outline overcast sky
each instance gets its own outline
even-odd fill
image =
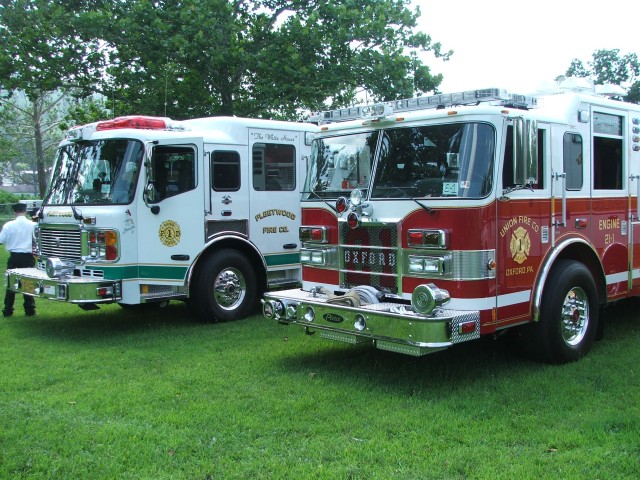
[[[431,35],[433,42],[440,42],[445,50],[454,49],[454,54],[448,62],[434,59],[432,54],[422,58],[434,73],[443,73],[444,79],[440,89],[443,93],[470,89],[492,87],[506,88],[523,93],[531,93],[565,72],[574,57],[582,60],[586,67],[596,49],[620,49],[620,54],[640,53],[640,16],[637,3],[630,0],[608,0],[600,2],[567,0],[536,0],[532,1],[506,0],[413,0],[412,4],[420,6],[419,30]]]

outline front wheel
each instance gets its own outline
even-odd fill
[[[192,291],[195,295],[189,300],[191,309],[204,321],[227,321],[240,319],[249,315],[256,303],[257,297],[256,275],[247,258],[239,252],[231,249],[226,249],[217,252],[206,259],[199,269]]]
[[[590,271],[585,265],[577,261],[561,260],[552,269],[543,292],[539,323],[530,325],[532,341],[531,347],[536,357],[551,363],[565,363],[577,360],[587,354],[593,343],[597,328],[599,310],[597,289]]]

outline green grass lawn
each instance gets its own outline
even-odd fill
[[[640,301],[633,300],[609,309],[605,341],[597,343],[590,354],[578,363],[554,367],[526,361],[511,351],[505,339],[479,341],[418,359],[364,347],[352,347],[305,335],[299,328],[281,326],[257,316],[233,323],[201,324],[190,320],[182,303],[144,313],[108,306],[94,312],[84,312],[74,306],[38,301],[38,317],[24,317],[19,304],[14,317],[0,320],[0,479],[243,479],[266,478],[307,479],[639,479],[640,473]]]

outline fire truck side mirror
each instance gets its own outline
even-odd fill
[[[534,120],[526,119],[522,117],[517,117],[513,119],[514,125],[514,150],[513,154],[514,164],[514,185],[529,185],[538,183],[538,152],[537,129],[537,122]]]
[[[145,160],[144,162],[146,178],[146,185],[143,191],[143,200],[145,204],[155,216],[159,213],[160,209],[159,205],[149,205],[149,202],[155,202],[160,200],[159,195],[154,183],[155,179],[155,173],[153,157],[154,149],[153,145],[159,143],[157,141],[153,142],[147,142],[145,150]]]
[[[146,186],[143,192],[143,199],[145,204],[151,211],[155,216],[160,212],[160,207],[157,205],[149,205],[149,202],[153,202],[158,200],[157,196],[157,191],[153,183],[154,182],[149,182]]]

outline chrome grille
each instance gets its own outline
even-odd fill
[[[40,246],[41,254],[46,257],[58,257],[62,259],[75,260],[80,260],[82,255],[81,248],[81,234],[79,230],[69,230],[40,228]]]
[[[400,267],[400,261],[398,247],[398,240],[397,225],[375,225],[363,223],[357,228],[351,230],[346,223],[340,222],[340,274],[341,286],[348,288],[360,285],[370,285],[389,293],[398,293],[398,271]]]

